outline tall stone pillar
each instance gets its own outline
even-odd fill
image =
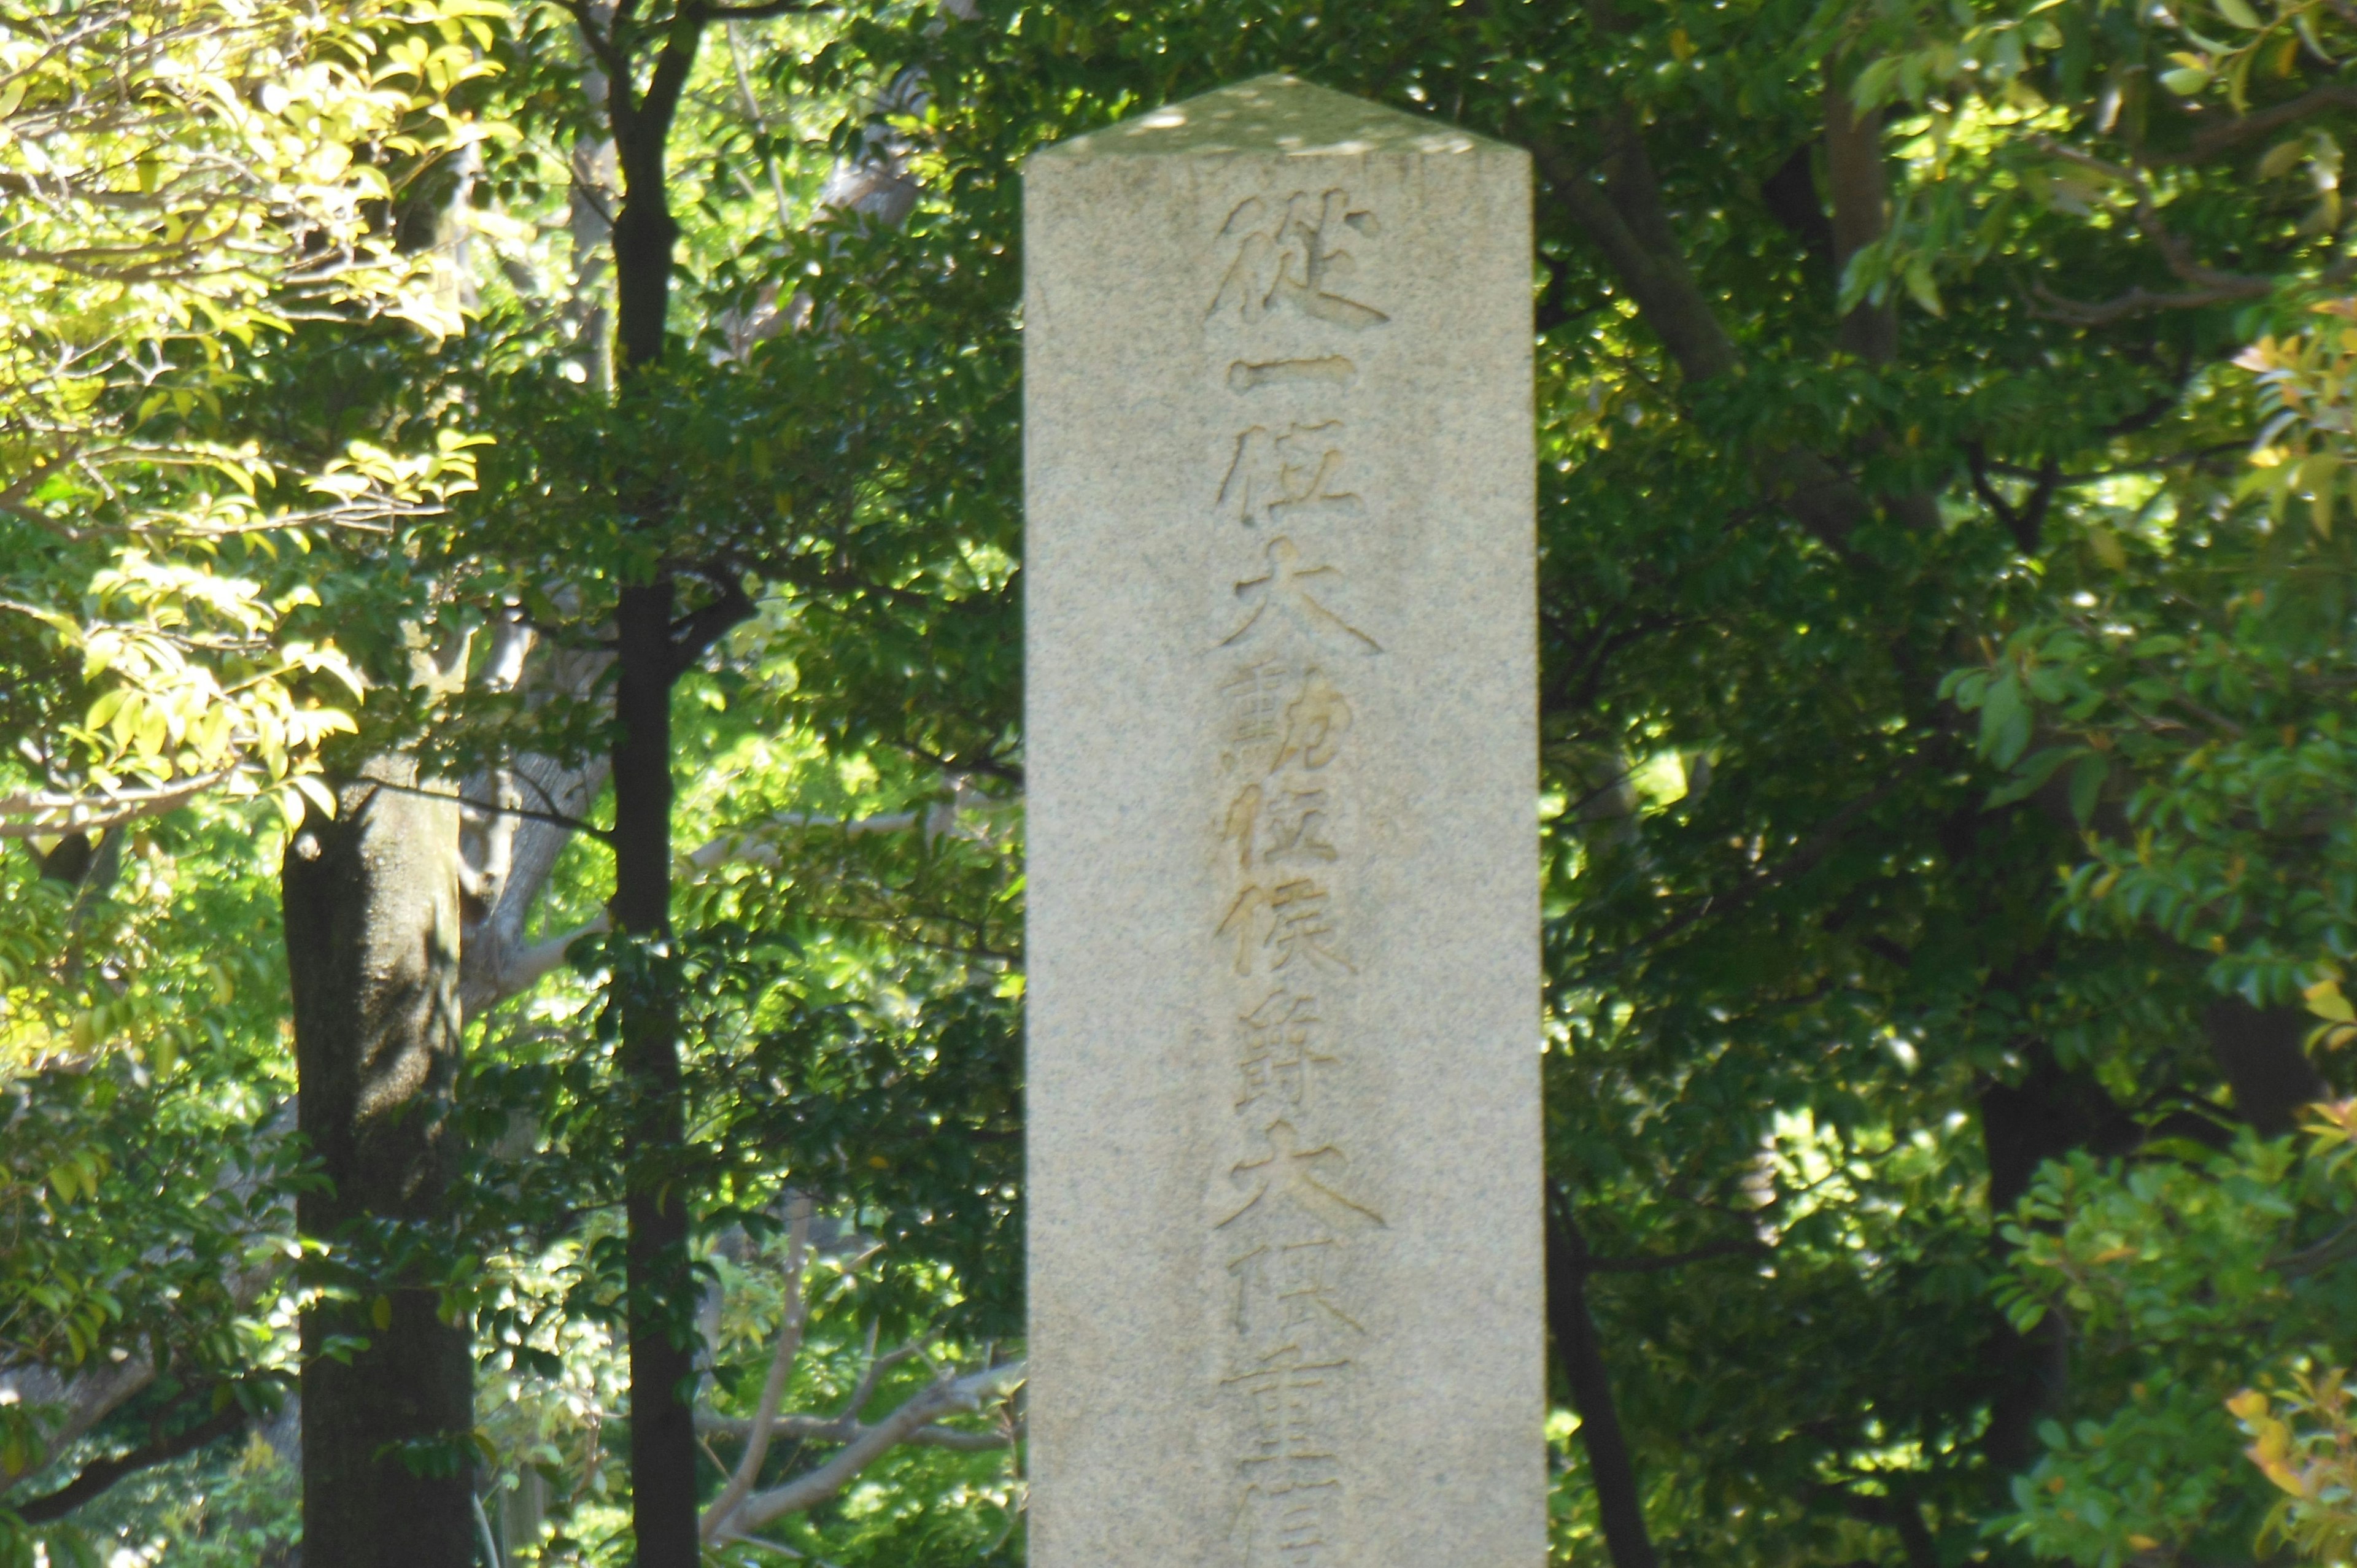
[[[1044,150],[1026,169],[1027,715],[1031,1559],[1035,1568],[1538,1568],[1544,1557],[1531,282],[1527,159],[1516,149],[1281,76],[1251,81]]]

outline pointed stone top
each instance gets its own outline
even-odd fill
[[[1483,145],[1502,145],[1439,121],[1414,115],[1282,74],[1270,74],[1238,82],[1045,147],[1033,156],[1056,161],[1115,156],[1215,156],[1259,154],[1299,157],[1361,156],[1374,153],[1463,154]]]

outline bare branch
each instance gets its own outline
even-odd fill
[[[2041,284],[2032,286],[2039,304],[2038,314],[2076,326],[2096,327],[2158,311],[2198,308],[2261,297],[2274,286],[2269,279],[2246,278],[2231,285],[2171,293],[2151,291],[2139,286],[2105,301],[2083,302],[2058,295]]]
[[[837,1495],[876,1459],[948,1413],[978,1410],[985,1401],[1006,1397],[1024,1380],[1024,1363],[1018,1361],[955,1378],[942,1377],[918,1392],[881,1421],[860,1428],[857,1435],[826,1463],[780,1487],[748,1497],[713,1534],[714,1544],[725,1543],[786,1514],[806,1510]]]
[[[802,1443],[849,1443],[866,1429],[859,1423],[838,1417],[791,1414],[778,1416],[771,1424],[772,1438]],[[1006,1431],[975,1431],[941,1425],[926,1425],[914,1430],[902,1440],[907,1445],[937,1447],[960,1452],[986,1452],[1009,1447],[1013,1440]],[[738,1442],[749,1439],[755,1428],[751,1418],[698,1414],[695,1423],[699,1434]]]
[[[777,1416],[802,1338],[807,1312],[803,1285],[804,1266],[808,1256],[813,1206],[807,1195],[797,1193],[791,1201],[790,1235],[783,1296],[783,1318],[777,1347],[762,1387],[748,1444],[723,1490],[705,1509],[699,1522],[700,1540],[711,1545],[717,1532],[751,1491],[766,1459]]]
[[[35,791],[0,799],[0,840],[48,837],[62,833],[95,832],[167,813],[230,779],[235,769],[224,768],[193,778],[147,789],[81,795]]]

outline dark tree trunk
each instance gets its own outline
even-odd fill
[[[693,1568],[698,1559],[695,1447],[691,1408],[697,1295],[688,1251],[688,1217],[674,1161],[685,1137],[675,1004],[659,950],[669,930],[671,825],[670,725],[673,584],[666,576],[651,585],[623,588],[618,611],[617,741],[614,751],[616,890],[611,907],[616,923],[649,961],[617,977],[627,1119],[626,1162],[633,1513],[640,1568]]]
[[[353,1305],[318,1306],[302,1318],[303,1511],[306,1561],[336,1568],[473,1568],[477,1552],[466,1434],[474,1426],[470,1331],[442,1320],[426,1270],[446,1251],[436,1244],[455,1152],[447,1117],[462,1046],[457,989],[459,953],[458,813],[455,802],[379,786],[414,786],[416,770],[405,758],[382,758],[339,791],[338,816],[324,822],[315,812],[293,839],[283,863],[282,885],[298,1069],[299,1127],[330,1186],[300,1197],[297,1224],[368,1275]]]
[[[673,624],[676,596],[671,564],[659,555],[655,566],[621,587],[617,608],[616,728],[613,751],[615,886],[610,913],[642,960],[616,973],[624,1111],[632,1505],[637,1568],[696,1568],[700,1556],[696,1500],[697,1460],[692,1407],[698,1294],[691,1267],[688,1211],[676,1159],[684,1143],[677,1002],[663,951],[670,933],[672,779],[669,703],[680,665]],[[665,157],[668,132],[698,44],[703,22],[683,17],[673,24],[644,92],[634,95],[627,81],[613,83],[608,102],[625,190],[613,230],[620,402],[630,403],[662,357],[677,225],[669,209]],[[620,499],[640,528],[658,537],[669,523],[670,497],[660,474],[628,477]]]
[[[1846,90],[1829,79],[1824,91],[1824,145],[1827,186],[1832,198],[1830,221],[1837,277],[1857,252],[1881,239],[1887,224],[1888,177],[1881,143],[1882,117],[1879,109],[1858,110]],[[1862,301],[1844,317],[1837,334],[1841,348],[1875,365],[1893,362],[1898,353],[1898,305],[1894,296],[1878,305]]]
[[[1657,1558],[1643,1516],[1641,1494],[1586,1293],[1589,1252],[1564,1192],[1549,1184],[1545,1240],[1546,1308],[1550,1335],[1567,1385],[1598,1499],[1600,1521],[1613,1568],[1655,1568]]]
[[[2318,1021],[2299,1007],[2256,1008],[2232,995],[2212,1003],[2203,1011],[2202,1021],[2213,1061],[2233,1091],[2236,1112],[2261,1135],[2277,1137],[2295,1131],[2299,1108],[2330,1098],[2330,1090],[2307,1054],[2304,1041]]]
[[[2041,1163],[2083,1148],[2101,1155],[2126,1155],[2143,1140],[2143,1128],[2088,1072],[2062,1068],[2046,1043],[2035,1040],[2023,1048],[2029,1066],[2018,1084],[1987,1082],[1979,1093],[1980,1121],[1989,1174],[1988,1205],[2000,1226],[2027,1192]],[[2001,1320],[1993,1327],[1983,1364],[1993,1391],[1989,1423],[1982,1437],[1982,1450],[1998,1475],[2010,1475],[2032,1464],[2040,1449],[2034,1435],[2038,1421],[2059,1406],[2068,1388],[2069,1327],[2059,1313],[2050,1313],[2026,1336]]]

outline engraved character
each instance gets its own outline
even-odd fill
[[[1323,967],[1355,973],[1355,966],[1331,946],[1334,930],[1330,917],[1330,894],[1313,878],[1299,878],[1275,886],[1268,894],[1266,907],[1272,922],[1264,944],[1275,950],[1270,967],[1272,972],[1285,971],[1298,960],[1308,960],[1308,967]]]
[[[1252,955],[1256,947],[1272,952],[1269,968],[1273,974],[1305,960],[1305,968],[1356,973],[1355,965],[1334,947],[1329,891],[1313,878],[1301,877],[1266,886],[1254,882],[1238,893],[1215,929],[1214,938],[1233,940],[1237,949],[1232,969],[1238,976],[1253,973]]]
[[[1244,1109],[1265,1097],[1274,1096],[1286,1110],[1303,1114],[1311,1109],[1314,1072],[1333,1065],[1338,1058],[1317,1048],[1317,1031],[1320,1026],[1315,997],[1281,989],[1272,993],[1254,1011],[1240,1017],[1238,1110]]]
[[[1252,973],[1251,957],[1254,949],[1266,943],[1270,920],[1270,892],[1254,883],[1239,893],[1215,929],[1214,937],[1232,937],[1237,944],[1233,970],[1239,976]]]
[[[1219,688],[1228,712],[1227,744],[1239,749],[1278,741],[1285,702],[1284,692],[1289,673],[1288,666],[1281,660],[1263,660],[1246,666]],[[1223,764],[1233,763],[1234,754],[1223,756]]]
[[[1325,1520],[1340,1507],[1341,1489],[1340,1480],[1328,1477],[1314,1479],[1274,1478],[1246,1487],[1230,1538],[1243,1568],[1340,1568],[1345,1560],[1338,1556],[1327,1539]]]
[[[1216,499],[1223,518],[1232,515],[1246,526],[1285,524],[1294,518],[1320,513],[1356,517],[1362,510],[1357,494],[1334,489],[1335,476],[1344,458],[1336,443],[1342,426],[1339,420],[1314,424],[1291,424],[1276,432],[1256,424],[1237,436],[1234,453]]]
[[[1235,584],[1235,596],[1254,607],[1244,620],[1220,645],[1235,645],[1260,628],[1271,606],[1278,606],[1308,629],[1338,632],[1356,640],[1366,651],[1380,653],[1382,645],[1335,613],[1309,590],[1313,579],[1340,575],[1338,568],[1328,565],[1303,568],[1299,550],[1288,537],[1271,540],[1266,552],[1270,568],[1266,575]]]
[[[1334,861],[1339,853],[1323,836],[1329,797],[1324,789],[1287,789],[1273,793],[1265,803],[1266,846],[1264,858],[1269,861],[1291,860]]]
[[[1339,1326],[1363,1336],[1365,1328],[1346,1312],[1328,1276],[1337,1241],[1329,1236],[1282,1244],[1277,1250],[1275,1277],[1273,1283],[1279,1312],[1279,1331],[1291,1335],[1322,1336]]]
[[[1286,707],[1283,730],[1275,760],[1271,765],[1271,773],[1297,757],[1305,768],[1320,769],[1332,761],[1353,720],[1350,705],[1322,671],[1313,667],[1306,673],[1299,695]]]
[[[1221,238],[1232,257],[1206,317],[1232,311],[1249,326],[1282,309],[1354,331],[1387,323],[1385,314],[1343,295],[1354,266],[1344,242],[1351,233],[1374,239],[1379,230],[1372,212],[1351,208],[1346,191],[1332,189],[1318,193],[1296,192],[1279,205],[1253,197],[1234,209],[1222,228]]]
[[[1330,1186],[1326,1172],[1349,1162],[1340,1150],[1329,1144],[1307,1148],[1292,1123],[1280,1120],[1268,1125],[1262,1137],[1269,1152],[1259,1159],[1241,1162],[1232,1168],[1231,1179],[1250,1191],[1243,1203],[1214,1228],[1224,1228],[1257,1209],[1283,1206],[1331,1226],[1354,1228],[1385,1225],[1380,1215]]]
[[[1238,846],[1239,869],[1248,872],[1252,869],[1254,844],[1263,801],[1263,789],[1258,784],[1249,784],[1235,797],[1222,822],[1222,843],[1234,842]]]

